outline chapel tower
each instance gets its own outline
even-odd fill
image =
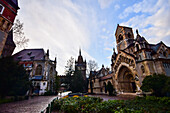
[[[121,50],[123,50],[129,46],[129,45],[133,43],[134,39],[134,35],[132,29],[133,28],[123,26],[119,26],[119,25],[118,23],[115,35],[116,37],[117,48],[118,52]]]
[[[76,68],[81,71],[82,75],[85,81],[86,79],[86,61],[87,60],[83,61],[83,58],[81,54],[81,50],[80,48],[79,53],[78,59],[79,60],[75,61],[75,68]]]

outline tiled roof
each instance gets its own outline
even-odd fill
[[[17,61],[24,61],[39,60],[46,60],[44,59],[45,53],[43,49],[25,49],[23,50],[22,50],[19,52],[13,55],[14,60]]]
[[[112,74],[108,74],[110,75],[107,75],[103,77],[101,77],[101,80],[104,80],[112,78]]]

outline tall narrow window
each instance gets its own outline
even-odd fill
[[[136,50],[139,51],[139,46],[140,45],[136,44]]]
[[[142,73],[145,73],[145,69],[143,65],[141,67]]]
[[[42,66],[40,65],[38,65],[36,69],[36,71],[35,75],[41,75],[42,73]]]
[[[6,20],[2,20],[0,27],[1,26],[2,27],[4,25],[5,21]]]
[[[131,35],[128,31],[128,38],[131,38]]]

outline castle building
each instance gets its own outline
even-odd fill
[[[9,33],[12,26],[14,22],[15,18],[17,14],[17,10],[19,9],[18,5],[18,1],[16,0],[0,0],[0,56],[2,55],[3,49],[5,45],[8,35],[8,33]]]
[[[55,93],[54,87],[55,83],[55,78],[57,74],[56,67],[56,57],[54,61],[53,61],[49,59],[49,51],[48,49],[46,54],[43,49],[25,49],[13,55],[14,60],[19,62],[20,65],[24,65],[23,66],[26,70],[29,76],[29,80],[32,82],[32,86],[31,93],[34,94],[39,95],[43,95],[45,92],[50,91],[51,91]]]
[[[83,61],[83,58],[81,54],[81,50],[80,48],[79,53],[78,59],[79,60],[75,61],[75,69],[76,69],[80,70],[85,81],[86,79],[86,61],[87,60]]]
[[[117,48],[118,53],[116,53],[114,48],[113,54],[111,58],[112,81],[112,85],[113,85],[117,92],[140,92],[141,90],[140,88],[142,84],[143,79],[147,76],[154,74],[154,73],[159,74],[165,74],[166,76],[170,76],[170,47],[169,47],[162,42],[162,41],[156,44],[152,44],[148,43],[146,39],[139,34],[138,30],[136,30],[136,38],[134,38],[134,34],[133,33],[132,28],[124,26],[119,26],[119,24],[118,24],[115,35],[116,38]],[[103,84],[100,84],[100,87],[104,87]],[[96,93],[98,92],[93,92]]]

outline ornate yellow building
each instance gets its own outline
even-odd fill
[[[137,35],[135,39],[133,33],[132,28],[123,26],[119,26],[119,24],[118,24],[115,35],[116,38],[117,48],[118,53],[114,52],[116,51],[114,50],[111,60],[112,77],[112,81],[111,81],[117,92],[137,92],[141,91],[140,88],[142,84],[143,79],[147,76],[155,73],[160,74],[165,74],[166,76],[170,76],[170,47],[166,46],[162,41],[156,44],[149,44],[145,39],[145,38],[139,35],[138,30],[135,31]],[[89,79],[91,81],[91,85],[95,81],[89,78]],[[102,88],[105,86],[101,84],[100,87]],[[103,81],[100,77],[99,82]],[[90,84],[89,85],[89,93],[90,91]],[[92,88],[96,88],[93,86],[91,86]]]

